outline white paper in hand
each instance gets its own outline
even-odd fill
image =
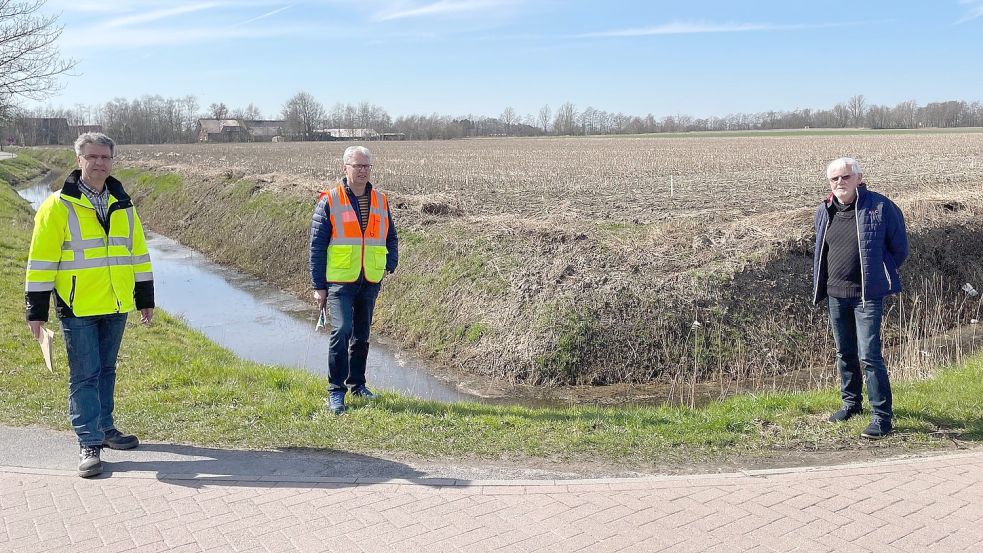
[[[45,363],[50,372],[53,372],[52,361],[52,353],[53,331],[45,327],[41,327],[41,332],[38,339]]]
[[[320,315],[318,320],[316,324],[315,331],[317,331],[325,327],[326,323],[326,309],[323,307],[320,311]]]

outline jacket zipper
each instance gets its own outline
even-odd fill
[[[865,278],[863,266],[863,255],[862,248],[860,243],[861,239],[860,228],[861,224],[859,215],[860,211],[860,199],[859,188],[857,194],[855,210],[855,217],[857,229],[858,245],[858,256],[861,275],[861,298],[862,308],[865,309],[866,294],[865,293]]]
[[[76,282],[77,276],[73,274],[72,279],[72,285],[70,291],[69,301],[69,305],[70,309],[74,309],[74,297],[76,289]]]

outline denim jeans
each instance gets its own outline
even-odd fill
[[[330,336],[328,365],[329,379],[329,391],[343,391],[347,388],[353,389],[366,383],[366,364],[369,346],[369,335],[375,302],[380,289],[380,283],[369,283],[360,278],[358,282],[345,284],[329,283],[327,290],[327,303],[332,329]]]
[[[69,386],[68,407],[69,419],[82,446],[102,445],[104,438],[104,432],[115,427],[113,417],[117,357],[128,316],[124,313],[81,317],[66,317],[61,319],[61,326],[66,344],[69,369]]]
[[[866,373],[868,399],[870,403],[874,418],[890,421],[893,417],[892,396],[889,378],[881,350],[881,329],[883,306],[883,298],[862,302],[860,298],[828,298],[829,315],[837,350],[837,365],[841,380],[841,396],[845,408],[860,409],[862,405],[862,376]]]

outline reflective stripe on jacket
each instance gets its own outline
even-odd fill
[[[327,251],[326,282],[343,283],[355,282],[363,272],[366,280],[373,283],[381,281],[385,271],[388,251],[386,245],[389,228],[388,203],[385,195],[375,190],[370,190],[370,203],[367,226],[363,234],[358,216],[350,201],[343,185],[340,185],[321,194],[327,197],[327,210],[331,227],[331,236]]]
[[[110,193],[106,223],[99,222],[94,205],[78,190],[78,170],[69,177],[61,193],[51,194],[37,210],[26,274],[26,285],[29,320],[47,320],[49,292],[54,289],[64,316],[86,316],[128,312],[138,308],[153,307],[152,292],[152,267],[141,223],[121,184],[110,177],[106,183]],[[149,299],[134,300],[137,283],[143,283],[145,290],[149,289]]]

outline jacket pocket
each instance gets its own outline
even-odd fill
[[[328,268],[339,269],[348,269],[352,267],[353,246],[348,245],[346,246],[331,246],[328,250]]]
[[[385,270],[386,267],[388,254],[387,250],[381,249],[376,250],[375,257],[375,268],[381,270]]]
[[[896,273],[896,267],[893,261],[889,255],[887,255],[882,263],[889,290],[893,290],[894,286],[892,274]]]

